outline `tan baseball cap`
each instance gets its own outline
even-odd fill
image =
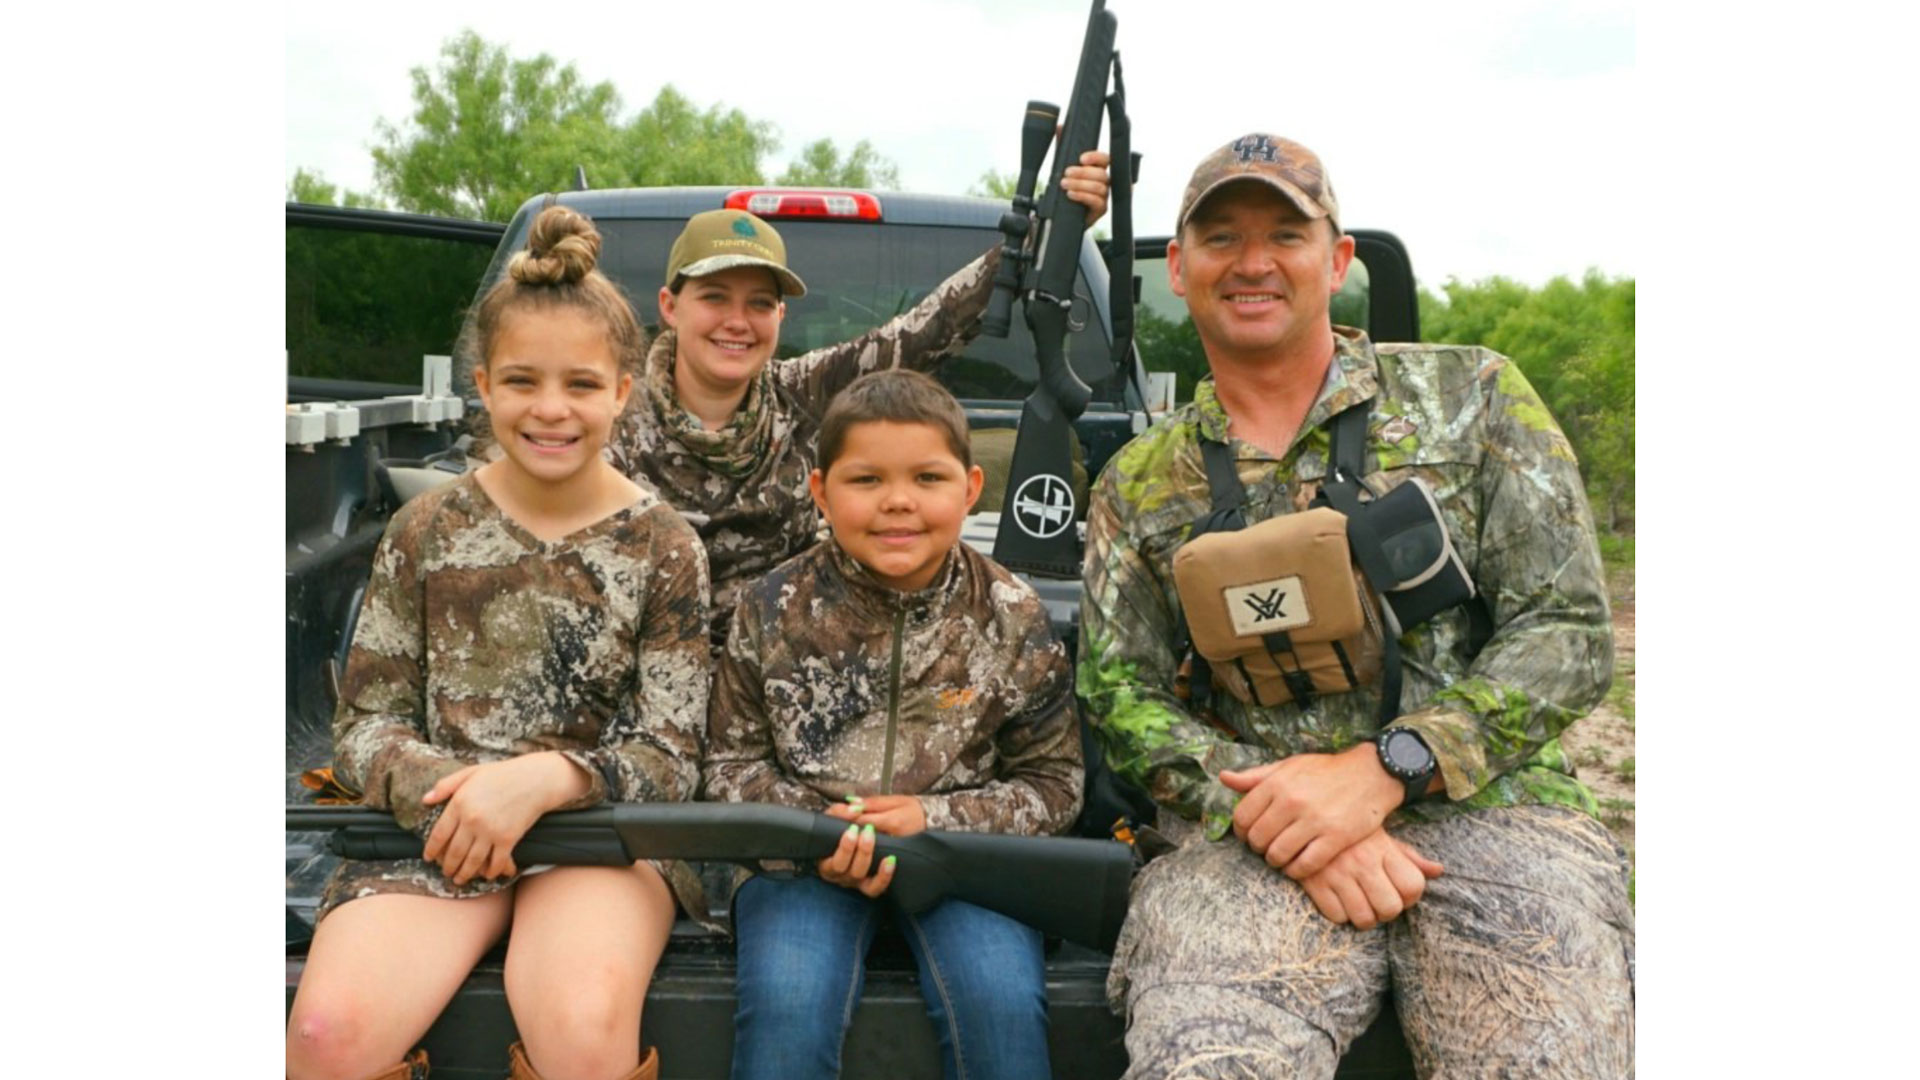
[[[692,215],[672,246],[667,269],[667,284],[670,289],[683,277],[700,277],[739,267],[758,266],[772,270],[783,295],[798,297],[806,295],[805,283],[787,267],[784,242],[771,225],[753,214],[738,209],[719,209]]]
[[[1236,139],[1204,158],[1192,174],[1181,202],[1175,230],[1182,230],[1196,205],[1226,184],[1247,180],[1263,181],[1282,193],[1309,219],[1327,217],[1337,233],[1339,229],[1337,200],[1323,164],[1313,152],[1302,145],[1271,134],[1252,133]]]

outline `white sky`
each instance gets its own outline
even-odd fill
[[[1389,229],[1406,241],[1423,283],[1504,275],[1536,283],[1596,267],[1610,275],[1635,275],[1638,188],[1622,197],[1617,162],[1634,154],[1638,96],[1633,9],[1625,0],[1281,3],[1272,0],[1111,0],[1142,169],[1134,221],[1139,234],[1168,233],[1186,176],[1205,153],[1247,131],[1271,131],[1305,142],[1327,161],[1349,226]],[[301,4],[286,11],[286,175],[303,166],[344,187],[371,191],[376,119],[403,124],[411,114],[409,68],[437,65],[440,44],[467,27],[521,59],[543,52],[619,89],[628,116],[670,83],[702,107],[721,103],[778,126],[783,146],[762,167],[772,177],[809,141],[827,136],[844,150],[863,137],[898,165],[903,189],[962,194],[986,169],[1015,170],[1021,109],[1030,97],[1065,104],[1085,23],[1086,0],[845,0],[835,3],[624,4],[568,20],[534,15],[525,4],[472,0],[458,4]],[[1006,43],[1028,43],[1016,57]]]

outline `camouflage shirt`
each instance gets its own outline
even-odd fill
[[[400,824],[426,835],[439,816],[420,802],[438,779],[467,765],[555,749],[584,768],[590,788],[564,810],[613,801],[683,801],[696,791],[708,689],[707,594],[704,554],[688,524],[649,492],[635,504],[557,541],[540,541],[501,511],[471,474],[412,499],[394,515],[380,544],[349,657],[334,723],[335,776],[372,807],[391,810]],[[505,887],[506,881],[453,886],[431,865],[413,859],[397,863],[345,863],[328,889],[328,906],[373,890],[446,896],[475,895]]]
[[[919,795],[931,829],[1053,834],[1069,827],[1078,812],[1083,776],[1078,724],[1067,657],[1034,590],[1010,572],[959,543],[930,587],[910,593],[885,588],[829,538],[742,592],[714,686],[704,777],[706,797],[720,800],[769,802],[819,810],[851,793]]]
[[[1372,688],[1264,709],[1215,693],[1213,724],[1194,718],[1174,693],[1176,596],[1171,556],[1211,505],[1198,434],[1230,442],[1246,492],[1247,523],[1305,509],[1326,474],[1330,419],[1353,403],[1373,398],[1363,483],[1377,495],[1415,476],[1431,485],[1456,548],[1489,606],[1495,634],[1477,654],[1469,653],[1466,608],[1453,608],[1401,636],[1403,679],[1400,725],[1418,730],[1437,757],[1446,794],[1405,807],[1400,814],[1427,820],[1485,806],[1556,803],[1598,812],[1558,744],[1558,733],[1600,700],[1610,681],[1613,651],[1608,607],[1588,503],[1570,445],[1516,365],[1478,346],[1374,345],[1360,332],[1336,327],[1336,350],[1326,381],[1287,453],[1279,459],[1227,434],[1228,418],[1207,380],[1192,401],[1127,445],[1108,464],[1091,499],[1078,681],[1113,766],[1183,817],[1203,820],[1211,839],[1226,834],[1236,794],[1218,782],[1217,773],[1296,753],[1339,751],[1378,731],[1379,696]]]
[[[831,397],[862,373],[898,366],[931,371],[976,337],[998,262],[997,249],[961,269],[901,316],[853,340],[768,364],[749,388],[734,417],[720,430],[708,431],[679,404],[672,384],[677,335],[665,330],[652,345],[632,403],[617,423],[608,443],[607,457],[623,473],[651,486],[692,521],[709,554],[714,595],[712,637],[716,646],[725,641],[727,621],[741,588],[818,539],[819,520],[807,489],[819,423]]]

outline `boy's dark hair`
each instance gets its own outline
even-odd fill
[[[886,369],[861,376],[832,399],[824,415],[818,437],[817,467],[824,474],[841,454],[848,430],[856,424],[879,422],[925,424],[938,430],[957,459],[968,469],[973,465],[970,448],[969,427],[963,407],[941,384],[924,373],[903,369]]]

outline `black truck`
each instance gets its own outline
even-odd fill
[[[605,237],[601,265],[627,291],[642,322],[657,331],[655,305],[669,248],[688,215],[717,207],[740,206],[776,223],[810,294],[789,304],[777,359],[848,339],[905,311],[957,268],[1000,242],[1001,201],[959,197],[758,187],[572,191],[534,197],[505,225],[329,207],[287,205],[287,793],[290,806],[313,799],[299,777],[330,760],[329,728],[340,674],[377,541],[387,518],[421,481],[462,468],[459,439],[478,404],[450,354],[464,308],[497,277],[543,205],[558,201],[590,216]],[[1123,365],[1111,357],[1108,262],[1091,237],[1082,244],[1069,361],[1094,398],[1074,424],[1076,506],[1084,517],[1084,483],[1171,401],[1169,377],[1148,374],[1137,348]],[[732,957],[728,941],[684,920],[677,928],[648,995],[642,1039],[660,1047],[663,1077],[726,1076],[732,1037]],[[844,1074],[850,1077],[935,1077],[938,1057],[905,943],[882,938],[870,960],[865,995],[847,1039]],[[1052,1059],[1057,1077],[1112,1078],[1124,1071],[1123,1025],[1104,1003],[1105,954],[1063,941],[1050,947],[1048,966]],[[980,337],[938,374],[965,406],[986,463],[1008,460],[1011,430],[1036,376],[1033,342],[1017,319],[1010,338]],[[498,949],[475,970],[424,1040],[438,1077],[498,1077],[513,1034]],[[1362,325],[1382,341],[1419,339],[1413,279],[1405,248],[1389,233],[1355,229],[1359,266],[1336,306],[1336,321]],[[299,984],[316,896],[334,862],[319,833],[287,833],[287,1002]],[[1164,282],[1165,237],[1136,240],[1142,319],[1156,318],[1162,341],[1193,333]],[[1412,1077],[1411,1062],[1390,1007],[1341,1062],[1341,1077]],[[1076,637],[1080,584],[1076,576],[1031,576],[1070,651]],[[964,538],[990,552],[1002,487],[1022,478],[994,477]]]

